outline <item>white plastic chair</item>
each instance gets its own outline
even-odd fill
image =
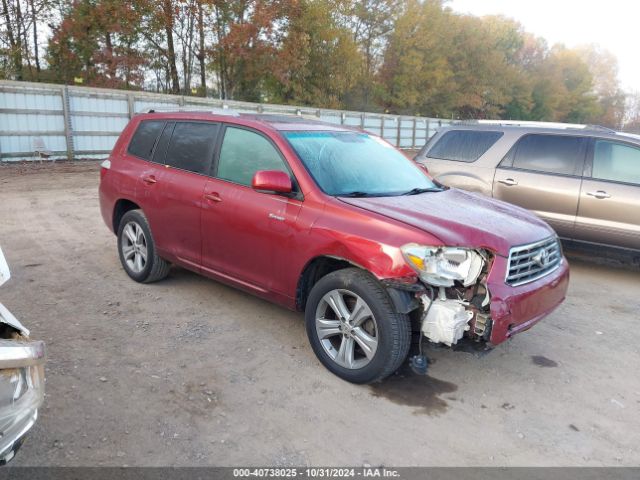
[[[52,151],[48,150],[44,141],[41,137],[35,137],[33,140],[33,146],[35,157],[39,159],[41,164],[43,159],[47,159],[52,156]]]

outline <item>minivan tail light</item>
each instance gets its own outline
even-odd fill
[[[107,172],[111,167],[111,161],[108,159],[102,162],[100,166],[101,168],[100,172],[100,176],[101,180],[103,179]]]

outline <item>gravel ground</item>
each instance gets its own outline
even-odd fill
[[[97,202],[98,167],[95,162],[0,166],[0,243],[12,268],[13,278],[0,292],[0,300],[31,329],[33,337],[47,341],[47,397],[38,422],[12,465],[128,465],[135,466],[190,465],[484,465],[489,466],[640,465],[640,355],[636,338],[640,312],[640,275],[637,270],[571,258],[572,280],[567,302],[543,322],[482,357],[440,349],[427,352],[433,363],[428,378],[402,373],[377,386],[355,386],[335,378],[319,364],[308,345],[300,315],[175,267],[166,282],[143,286],[130,281],[119,265],[114,237],[102,223]]]

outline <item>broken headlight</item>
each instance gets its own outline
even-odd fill
[[[406,261],[419,275],[422,281],[433,286],[442,287],[452,287],[455,281],[459,281],[465,287],[475,283],[484,265],[484,258],[475,250],[461,247],[427,246],[416,244],[407,244],[400,248]]]

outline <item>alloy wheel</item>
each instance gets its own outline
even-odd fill
[[[135,273],[141,273],[144,269],[146,265],[148,252],[147,247],[147,240],[143,230],[138,223],[131,221],[125,225],[122,234],[121,246],[123,257],[129,269]]]
[[[378,330],[375,318],[369,306],[360,296],[346,289],[334,289],[325,294],[320,301],[316,310],[316,332],[324,350],[334,362],[344,368],[353,369],[359,369],[370,363],[376,352],[378,345]]]

